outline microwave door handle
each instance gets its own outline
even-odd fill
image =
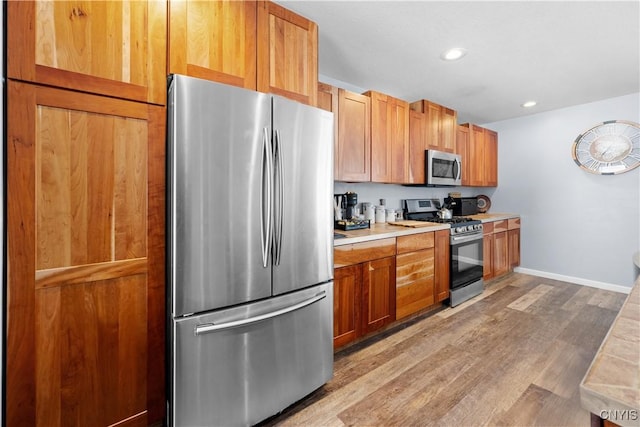
[[[457,172],[456,181],[460,181],[461,179],[461,161],[457,158],[456,157],[455,162],[457,166]]]

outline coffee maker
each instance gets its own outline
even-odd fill
[[[355,213],[356,206],[358,202],[357,193],[351,192],[344,193],[343,202],[345,210],[345,219],[352,219],[356,217],[356,211]]]

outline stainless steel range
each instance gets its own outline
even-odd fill
[[[481,221],[465,217],[454,216],[450,218],[438,218],[438,212],[442,206],[438,199],[409,199],[404,201],[405,219],[450,224],[450,305],[453,307],[483,292],[483,227]]]

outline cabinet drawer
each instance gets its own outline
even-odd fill
[[[519,229],[520,227],[520,218],[510,218],[512,219],[508,219],[508,229],[510,230],[515,229]]]
[[[494,223],[492,222],[487,222],[482,224],[483,226],[483,234],[485,235],[492,234],[494,230]]]
[[[405,236],[401,236],[397,238],[397,253],[400,254],[434,247],[434,232],[426,232],[428,233],[423,233]]]
[[[396,289],[396,320],[408,316],[434,304],[435,300],[434,289],[434,276],[429,276],[422,279],[414,281],[407,285]]]
[[[396,238],[388,238],[386,239],[381,239],[368,242],[350,244],[334,247],[334,268],[351,265],[395,255],[396,251]]]
[[[507,231],[508,227],[508,221],[506,220],[502,220],[498,221],[494,221],[493,224],[493,232],[497,233],[498,232]]]

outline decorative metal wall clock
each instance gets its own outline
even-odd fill
[[[618,120],[606,121],[591,128],[579,135],[574,142],[572,148],[572,156],[577,165],[583,169],[593,174],[610,175],[623,173],[640,166],[640,124],[629,121]]]

